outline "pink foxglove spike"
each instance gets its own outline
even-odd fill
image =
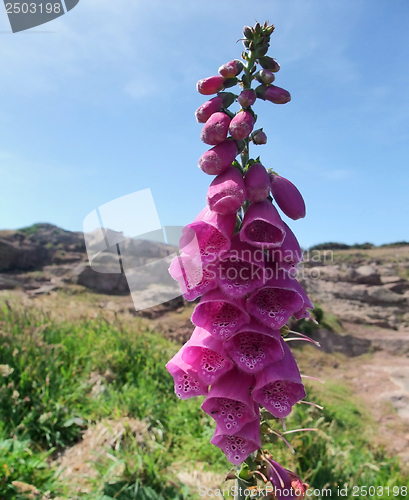
[[[250,317],[245,309],[245,298],[235,299],[226,295],[218,288],[203,295],[200,302],[196,307],[192,316],[192,321],[196,326],[200,326],[206,330],[215,338],[222,341],[227,340],[242,326],[250,321]]]

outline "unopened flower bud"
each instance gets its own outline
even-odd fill
[[[232,119],[229,128],[229,132],[232,137],[237,140],[242,140],[248,137],[251,133],[253,129],[255,123],[255,119],[252,113],[246,110],[242,110]]]
[[[274,82],[275,78],[275,76],[270,70],[262,69],[255,75],[257,80],[261,83],[268,84],[270,84]]]
[[[267,100],[276,104],[284,104],[290,101],[291,97],[290,93],[286,90],[276,86],[272,85],[268,86],[264,85],[261,85],[255,89],[258,97],[264,100]]]
[[[264,166],[259,163],[255,163],[250,166],[245,176],[245,183],[247,194],[247,199],[251,202],[260,202],[264,200],[269,196],[271,187],[270,186],[270,179],[268,174]]]
[[[256,54],[257,57],[264,56],[268,51],[269,45],[267,44],[265,44],[263,45],[257,49]]]
[[[210,175],[217,175],[223,172],[230,167],[232,163],[238,154],[238,146],[234,140],[229,139],[215,146],[203,154],[199,160],[198,165],[201,170]]]
[[[246,25],[243,29],[243,33],[244,37],[249,39],[252,40],[253,38],[253,29],[251,27],[247,26]]]
[[[306,207],[302,196],[296,187],[290,181],[285,178],[275,174],[270,174],[271,190],[274,199],[285,215],[294,220],[304,218],[306,214]]]
[[[221,66],[218,71],[219,71],[220,76],[221,75],[225,78],[232,78],[236,76],[242,71],[244,67],[243,63],[239,60],[233,60]]]
[[[198,81],[197,86],[197,91],[203,95],[209,95],[214,94],[223,90],[224,88],[224,76],[218,75],[203,79]]]
[[[221,112],[217,112],[212,114],[205,124],[202,130],[201,136],[201,140],[205,143],[211,145],[216,145],[222,142],[226,139],[230,124],[231,120],[225,113]]]
[[[198,123],[206,123],[212,114],[221,110],[223,106],[223,98],[219,96],[213,98],[206,102],[197,109],[195,113],[196,118]]]
[[[257,145],[262,145],[267,143],[267,137],[265,133],[264,133],[262,129],[258,129],[251,134],[251,138],[254,144]]]
[[[242,107],[242,108],[246,108],[252,106],[258,97],[253,89],[247,89],[242,91],[237,100]]]
[[[209,186],[207,197],[207,203],[210,209],[214,212],[227,215],[231,213],[235,213],[246,200],[246,191],[244,181],[242,175],[236,167],[229,167],[226,171],[216,177]]]
[[[274,59],[268,56],[263,56],[258,58],[260,65],[265,69],[267,69],[273,72],[278,72],[280,68],[280,66],[278,62]]]

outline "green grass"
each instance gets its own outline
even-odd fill
[[[183,468],[193,468],[208,464],[208,469],[218,474],[227,473],[231,467],[220,450],[209,443],[214,430],[214,421],[200,410],[201,398],[179,401],[174,394],[172,380],[164,366],[179,347],[154,332],[144,330],[137,319],[133,328],[100,318],[69,323],[52,321],[47,315],[37,311],[19,310],[2,305],[0,311],[0,369],[0,499],[5,500],[28,498],[18,494],[13,482],[18,481],[35,486],[41,494],[71,499],[70,486],[60,480],[51,464],[49,454],[77,443],[86,428],[105,418],[114,420],[126,416],[147,422],[150,435],[145,444],[138,442],[132,432],[127,431],[108,457],[95,457],[96,479],[90,480],[92,493],[77,496],[88,500],[133,499],[178,500],[200,498],[194,489],[189,489],[178,480],[176,473]],[[319,426],[319,432],[291,434],[287,437],[298,453],[291,455],[282,442],[269,446],[277,459],[300,473],[315,488],[328,487],[334,489],[339,485],[403,485],[409,482],[408,477],[403,475],[396,460],[388,458],[383,450],[372,444],[376,426],[344,386],[327,384],[324,390],[316,391],[308,397],[326,407],[322,413],[305,405],[297,405],[287,424],[288,429]],[[105,390],[97,397],[92,395],[91,373],[105,376]],[[120,476],[112,479],[112,469],[120,467]]]

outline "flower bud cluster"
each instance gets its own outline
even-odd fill
[[[305,205],[301,194],[291,182],[273,172],[268,172],[259,160],[248,160],[249,141],[265,145],[266,137],[262,129],[253,130],[257,118],[251,108],[258,98],[272,100],[265,96],[279,92],[271,84],[280,65],[266,54],[273,26],[255,24],[255,28],[244,27],[244,45],[250,50],[243,55],[244,63],[234,60],[221,66],[218,76],[207,78],[198,83],[198,91],[205,95],[219,93],[196,111],[196,118],[203,126],[201,138],[204,143],[214,146],[199,159],[199,166],[206,174],[215,175],[207,192],[207,205],[191,224],[184,228],[180,242],[181,254],[173,260],[169,272],[179,283],[184,296],[189,302],[201,297],[191,317],[195,328],[190,339],[166,366],[175,380],[175,392],[182,399],[205,394],[202,409],[216,421],[216,429],[211,442],[220,448],[232,464],[240,464],[253,452],[261,448],[260,433],[260,406],[278,419],[287,416],[295,403],[305,398],[305,391],[296,362],[280,331],[292,315],[297,319],[308,318],[313,305],[294,276],[303,257],[296,237],[282,219],[273,201],[288,216],[294,220],[305,216]],[[226,80],[237,79],[242,71],[242,92],[238,95],[220,92],[226,85]],[[261,78],[266,91],[255,91],[250,87],[251,80]],[[242,108],[235,114],[227,110],[235,98]],[[255,66],[257,59],[263,69],[256,74]],[[241,152],[241,166],[235,159]]]

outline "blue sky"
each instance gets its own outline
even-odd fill
[[[234,0],[195,2],[184,0],[142,2],[138,0],[82,0],[71,12],[46,25],[12,35],[4,7],[0,6],[0,176],[0,228],[18,228],[37,222],[49,222],[70,230],[82,230],[83,219],[98,206],[136,191],[151,188],[162,225],[187,225],[204,207],[207,188],[212,179],[197,168],[197,160],[207,148],[200,140],[201,125],[196,123],[193,111],[207,99],[196,92],[197,80],[216,74],[220,65],[241,55],[241,27],[268,20],[276,26],[269,53],[282,65],[275,82],[291,92],[293,101],[281,107],[264,101],[256,104],[258,123],[268,135],[268,144],[252,148],[266,166],[291,180],[303,193],[307,206],[307,218],[289,224],[304,247],[326,241],[383,243],[408,239],[409,189],[409,5],[408,1],[258,0],[251,7],[248,1]]]

